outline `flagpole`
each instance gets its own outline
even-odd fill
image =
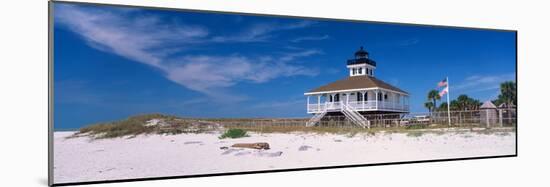
[[[450,109],[450,99],[448,98],[450,98],[449,94],[450,96],[450,91],[449,87],[450,87],[449,83],[449,79],[447,75],[447,95],[446,93],[447,97],[447,102],[448,108],[447,106],[448,112],[448,123],[450,127],[451,125]]]

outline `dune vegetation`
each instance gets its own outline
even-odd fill
[[[106,138],[124,137],[127,136],[131,137],[143,134],[170,134],[193,133],[198,133],[203,132],[212,128],[211,123],[206,124],[197,120],[180,118],[175,116],[160,114],[146,114],[142,115],[136,115],[123,120],[100,123],[90,125],[82,128],[71,137],[84,136],[91,136],[97,139]]]
[[[277,125],[277,120],[287,120],[285,119],[270,119],[273,124],[263,122],[257,123],[258,119],[239,119],[237,123],[234,119],[201,119],[183,118],[171,115],[157,114],[146,114],[133,116],[126,119],[122,120],[93,124],[82,128],[71,137],[89,136],[95,139],[123,137],[131,138],[141,134],[167,134],[172,135],[186,133],[220,133],[220,139],[227,138],[237,138],[250,136],[246,132],[263,133],[305,133],[328,134],[340,134],[350,136],[361,134],[373,135],[379,133],[414,133],[409,136],[419,136],[425,132],[430,133],[430,132],[441,133],[445,131],[473,131],[483,133],[506,132],[514,131],[514,127],[501,129],[497,128],[493,129],[479,128],[479,126],[455,126],[450,129],[447,125],[427,124],[421,124],[404,126],[387,128],[381,127],[376,127],[368,129],[349,126],[345,127],[331,126],[321,126],[307,127],[304,125]]]

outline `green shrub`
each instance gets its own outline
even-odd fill
[[[220,139],[229,138],[237,138],[246,137],[248,136],[246,131],[242,129],[229,129],[223,134],[219,137]]]

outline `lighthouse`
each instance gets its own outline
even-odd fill
[[[368,122],[364,115],[373,114],[397,114],[409,112],[409,93],[397,87],[380,80],[375,77],[376,73],[377,63],[369,57],[369,53],[361,46],[354,54],[354,58],[346,60],[346,67],[350,74],[346,77],[308,91],[304,93],[307,99],[307,113],[314,115],[306,125],[312,126],[318,123],[326,114],[337,115],[343,115],[358,125],[368,128]]]

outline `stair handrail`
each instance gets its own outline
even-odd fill
[[[325,101],[325,108],[321,111],[323,112],[318,113],[311,118],[306,124],[306,126],[315,126],[315,124],[317,124],[327,112],[327,106],[326,108],[327,103]]]
[[[355,109],[351,106],[343,104],[343,108],[342,110],[344,114],[348,114],[352,121],[356,123],[364,128],[365,126],[368,128],[370,128],[370,126],[366,121],[368,120],[362,116],[362,115],[355,111]],[[366,123],[368,124],[365,124]]]

